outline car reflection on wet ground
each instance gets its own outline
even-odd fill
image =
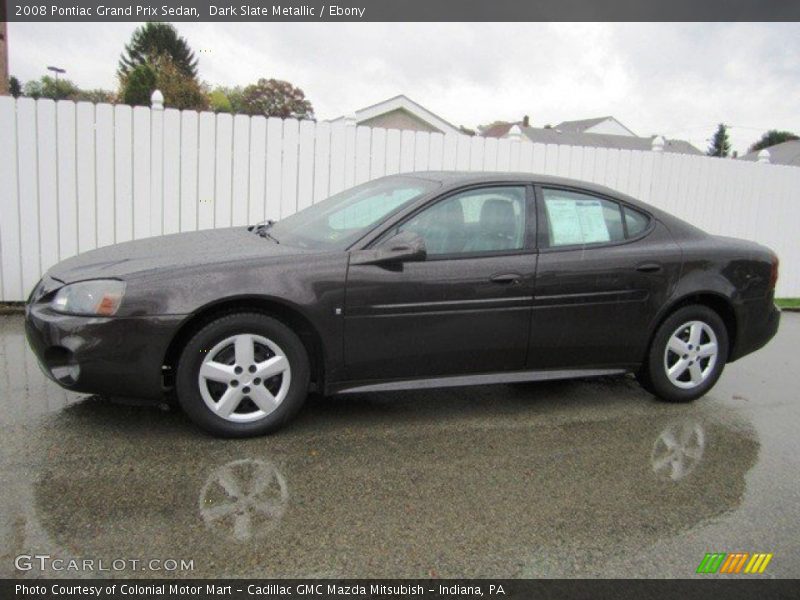
[[[303,577],[691,577],[706,552],[774,552],[766,576],[800,576],[798,393],[800,315],[785,313],[779,334],[767,348],[730,366],[710,395],[691,405],[665,405],[650,398],[628,377],[591,380],[312,398],[295,423],[270,438],[219,441],[196,430],[179,411],[121,405],[97,398],[65,393],[45,379],[25,345],[21,317],[0,318],[0,577],[37,577],[43,572],[15,570],[14,556],[45,553],[67,559],[193,559],[193,571],[45,572],[48,576]]]

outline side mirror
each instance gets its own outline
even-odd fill
[[[426,259],[427,253],[424,239],[417,234],[409,231],[399,233],[383,242],[379,247],[365,250],[354,251],[351,255],[350,264],[355,265],[377,265],[384,264],[422,261]]]

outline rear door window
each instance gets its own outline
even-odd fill
[[[601,244],[622,241],[626,238],[621,208],[618,203],[591,195],[558,189],[544,189],[544,206],[547,219],[547,239],[549,247]]]
[[[649,225],[650,220],[647,215],[626,206],[623,209],[627,230],[628,238],[636,237],[646,230]]]

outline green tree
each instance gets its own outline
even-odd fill
[[[133,68],[126,76],[122,77],[119,96],[124,103],[132,105],[149,106],[151,102],[150,98],[154,90],[159,89],[164,97],[164,106],[172,108],[194,110],[206,110],[208,106],[208,95],[205,90],[194,77],[187,76],[166,54],[144,63]]]
[[[48,76],[44,76],[39,80],[33,80],[26,83],[23,88],[23,94],[34,99],[45,98],[56,100],[73,99],[80,91],[77,85],[67,79],[62,78],[58,79]]]
[[[135,67],[153,61],[157,58],[166,55],[170,57],[176,67],[187,77],[196,78],[198,74],[197,69],[198,61],[185,39],[179,35],[176,29],[172,24],[159,22],[149,22],[134,31],[130,40],[120,58],[118,69],[118,75],[121,79],[129,74]]]
[[[796,140],[800,139],[800,136],[788,131],[770,130],[761,135],[763,136],[749,148],[748,152],[756,152],[774,145],[788,141]]]
[[[234,114],[240,113],[244,113],[243,102],[244,89],[240,86],[231,87],[217,86],[213,91],[209,93],[209,102],[212,110],[216,112],[226,112]]]
[[[121,83],[119,96],[123,103],[135,106],[149,106],[151,101],[150,99],[151,95],[156,88],[157,73],[150,63],[142,63],[134,67],[122,78]]]
[[[12,78],[11,92],[13,96],[15,84],[18,91],[15,97],[22,95],[36,99],[43,98],[49,98],[55,100],[87,101],[95,103],[112,103],[116,100],[114,93],[109,91],[100,89],[88,90],[83,90],[70,80],[61,78],[57,80],[49,76],[45,76],[38,80],[33,80],[28,82],[19,90],[19,82],[16,78]]]
[[[256,83],[248,86],[242,91],[241,104],[238,111],[251,115],[260,115],[287,118],[299,118],[310,119],[314,116],[312,104],[306,99],[303,91],[288,82],[274,79],[267,79],[261,78]]]
[[[17,98],[22,95],[22,86],[18,78],[12,75],[9,80],[9,94],[15,98]]]
[[[110,91],[101,89],[93,89],[91,90],[80,90],[72,99],[76,101],[86,101],[94,103],[116,103],[116,97],[114,93]]]
[[[712,138],[710,147],[707,152],[707,156],[728,157],[730,154],[731,147],[727,130],[727,126],[723,123],[720,123]]]
[[[163,55],[154,61],[154,67],[156,74],[156,88],[162,92],[165,106],[185,110],[207,110],[209,106],[208,92],[196,79],[185,74],[181,68],[169,56]]]
[[[225,88],[225,93],[231,105],[231,112],[235,114],[244,112],[243,106],[244,98],[244,89],[240,86],[236,86],[231,88]]]
[[[225,88],[217,87],[209,93],[208,99],[211,110],[218,113],[229,113],[233,112],[232,105]]]

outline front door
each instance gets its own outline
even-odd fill
[[[532,220],[534,215],[531,189],[520,185],[483,186],[455,193],[435,201],[386,234],[383,239],[401,231],[413,231],[425,239],[428,256],[426,260],[393,265],[349,265],[345,305],[344,351],[348,378],[352,381],[403,379],[518,370],[525,367],[537,255],[534,249]]]

